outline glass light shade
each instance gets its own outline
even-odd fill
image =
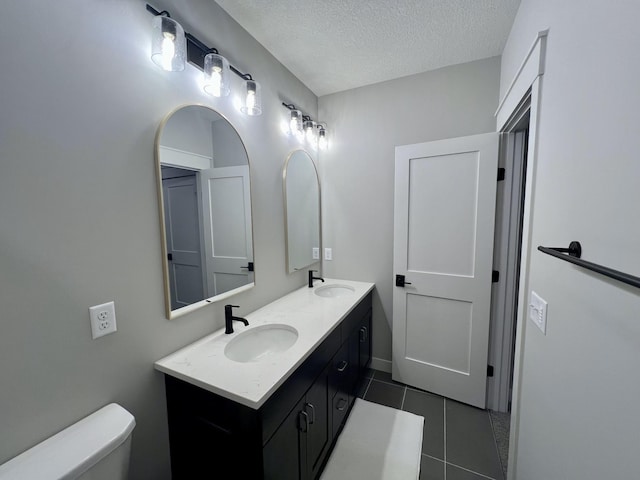
[[[210,95],[217,97],[225,97],[229,95],[230,91],[230,72],[229,63],[226,58],[218,54],[210,53],[204,57],[204,91]]]
[[[159,15],[154,17],[153,22],[152,45],[152,51],[151,58],[153,62],[162,68],[167,71],[181,71],[185,69],[186,51],[186,38],[183,29],[179,23],[167,16]]]
[[[261,98],[261,87],[259,83],[253,80],[246,80],[244,83],[244,87],[241,95],[244,98],[241,98],[242,103],[240,109],[242,112],[248,115],[253,116],[261,115],[262,111]]]
[[[314,143],[316,139],[315,129],[316,131],[316,123],[311,120],[306,120],[304,123],[304,131],[307,142]]]
[[[292,135],[301,135],[303,131],[302,114],[300,110],[294,110],[296,109],[290,111],[290,126],[289,130]]]
[[[318,132],[318,148],[322,150],[326,150],[328,146],[327,136],[326,135],[326,131],[324,127],[320,126]]]

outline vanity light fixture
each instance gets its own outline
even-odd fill
[[[167,11],[159,11],[147,3],[146,9],[155,16],[153,23],[154,29],[152,47],[152,60],[166,70],[177,71],[185,69],[185,59],[204,72],[204,83],[203,88],[205,92],[215,97],[224,97],[229,96],[231,89],[230,71],[242,78],[243,93],[241,100],[240,110],[244,113],[252,116],[261,115],[262,111],[260,84],[252,78],[251,74],[243,73],[232,65],[215,49],[207,46],[191,34],[185,33],[182,27],[175,20],[171,19]]]
[[[321,150],[326,150],[328,147],[328,142],[326,134],[326,126],[321,124],[318,124],[318,148]]]
[[[152,46],[152,52],[151,57],[152,61],[166,71],[181,71],[185,69],[186,49],[186,39],[184,31],[181,25],[170,17],[168,11],[163,11],[156,15],[153,21]]]
[[[244,113],[251,116],[259,115],[262,113],[261,94],[261,88],[260,84],[252,79],[250,75],[247,74],[244,84],[244,98],[242,98],[242,104],[240,110]]]
[[[290,134],[295,135],[302,135],[303,131],[303,123],[302,118],[303,116],[301,111],[293,108],[290,112],[290,120],[289,127]]]
[[[307,141],[312,144],[315,144],[316,140],[316,123],[308,117],[306,117],[303,128],[304,128],[305,137]]]
[[[285,121],[283,124],[283,132],[289,135],[295,136],[301,141],[306,140],[314,148],[319,148],[324,149],[327,147],[326,128],[326,124],[317,123],[309,116],[303,114],[293,103],[289,104],[282,102],[282,105],[289,110],[289,119],[288,126]]]
[[[213,49],[213,51],[205,55],[204,60],[204,91],[209,94],[215,97],[225,97],[229,95],[230,91],[230,70],[229,63],[226,58],[218,54],[217,50]]]

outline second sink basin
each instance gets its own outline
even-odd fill
[[[353,287],[345,285],[331,284],[333,285],[327,285],[316,288],[314,292],[316,295],[327,298],[333,298],[346,296],[351,295],[356,291]]]
[[[226,357],[234,361],[245,363],[248,362],[255,362],[273,354],[286,351],[297,342],[298,334],[296,329],[288,325],[276,324],[269,324],[256,327],[242,333],[228,343],[224,351]]]

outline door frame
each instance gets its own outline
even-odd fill
[[[531,223],[533,216],[533,204],[535,188],[538,147],[538,134],[540,122],[541,99],[543,78],[545,71],[546,48],[549,30],[539,31],[500,103],[496,112],[497,132],[508,132],[511,120],[518,112],[523,100],[530,93],[531,97],[525,190],[523,218],[517,317],[514,364],[509,450],[509,458],[507,480],[515,480],[516,476],[522,380],[522,368],[524,356],[524,341],[526,330],[527,297],[529,289],[529,273],[531,253]]]
[[[498,182],[493,259],[493,269],[499,272],[499,282],[492,284],[491,315],[491,327],[488,362],[493,368],[493,376],[487,377],[487,409],[508,413],[511,401],[511,385],[515,337],[518,285],[520,266],[521,229],[523,213],[523,201],[526,176],[527,144],[531,95],[528,94],[500,135],[500,146],[499,167],[504,169],[503,181]]]

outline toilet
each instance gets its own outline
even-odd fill
[[[113,402],[10,460],[6,463],[0,466],[0,480],[24,480],[28,479],[55,480],[123,480],[127,479],[131,441],[131,434],[135,426],[135,419],[129,412]]]

